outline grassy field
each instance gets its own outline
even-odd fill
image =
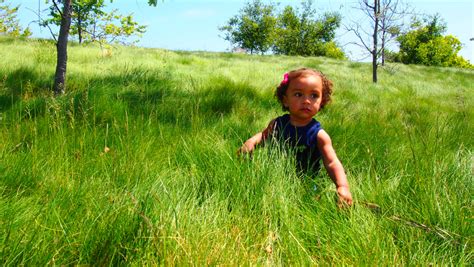
[[[224,53],[184,52],[124,47],[103,51],[96,47],[69,46],[68,93],[55,99],[50,92],[55,66],[55,46],[39,39],[23,41],[1,37],[0,42],[0,259],[0,265],[123,265],[372,265],[474,265],[473,241],[474,72],[460,69],[394,65],[380,69],[379,84],[371,84],[371,64],[316,58],[236,55]],[[237,158],[235,152],[244,140],[267,125],[268,121],[282,112],[272,92],[285,72],[303,66],[317,68],[335,82],[334,102],[316,116],[330,135],[348,176],[355,202],[353,208],[341,210],[335,205],[335,188],[325,172],[311,180],[298,177],[286,153],[261,148],[251,161]],[[315,182],[317,192],[310,190]]]

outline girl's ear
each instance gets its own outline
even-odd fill
[[[282,103],[285,108],[288,108],[288,102],[287,97],[288,96],[284,95],[283,94]]]

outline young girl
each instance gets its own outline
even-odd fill
[[[285,74],[283,79],[278,87],[275,94],[282,105],[283,110],[289,113],[274,119],[270,122],[266,129],[256,134],[246,141],[240,149],[238,153],[252,153],[256,146],[263,141],[274,139],[279,143],[289,147],[295,152],[297,167],[299,171],[317,173],[320,168],[320,160],[322,159],[324,165],[329,175],[336,186],[340,204],[352,205],[352,198],[344,169],[335,152],[329,135],[322,128],[319,122],[312,118],[330,101],[333,83],[320,72],[306,68],[302,68]]]

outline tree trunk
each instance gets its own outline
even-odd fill
[[[380,13],[380,0],[374,0],[374,15],[375,21],[373,37],[373,43],[372,58],[373,78],[373,83],[377,83],[377,60],[378,52],[377,54],[378,36],[379,17]]]
[[[79,12],[77,19],[77,24],[78,38],[79,44],[82,44],[82,19],[80,14]]]
[[[385,36],[385,32],[382,32],[381,45],[381,66],[385,66],[385,41],[386,43]]]
[[[57,64],[56,68],[54,84],[53,88],[55,95],[61,94],[65,92],[66,84],[66,78],[67,56],[67,47],[69,31],[71,23],[71,0],[64,0],[63,3],[63,9],[60,30],[57,43],[56,45],[57,49]]]
[[[381,66],[384,66],[385,64],[385,41],[384,32],[382,37],[381,52]]]
[[[381,66],[384,66],[385,64],[385,47],[387,31],[386,19],[388,19],[385,17],[386,13],[385,9],[385,14],[381,14],[382,18],[380,22],[381,26]]]

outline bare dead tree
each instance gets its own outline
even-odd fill
[[[355,34],[355,35],[359,40],[358,44],[355,42],[351,43],[361,47],[367,51],[371,55],[372,59],[372,74],[373,82],[376,83],[377,81],[377,63],[378,57],[380,53],[380,49],[378,46],[378,35],[380,23],[380,18],[381,14],[380,9],[380,0],[373,0],[373,4],[369,3],[369,0],[360,0],[359,6],[354,8],[361,10],[370,20],[370,31],[365,29],[368,28],[360,22],[352,21],[351,25],[345,25],[346,30]]]
[[[381,65],[384,66],[385,64],[385,53],[389,43],[393,40],[403,31],[404,19],[406,15],[414,13],[410,9],[408,5],[404,4],[401,0],[382,0],[381,3],[380,33],[381,41]]]
[[[374,24],[373,35],[373,45],[371,53],[372,55],[372,62],[373,78],[373,82],[376,83],[377,81],[377,60],[379,52],[377,44],[378,42],[378,29],[380,21],[380,0],[374,0],[374,5],[372,6],[368,5],[366,0],[365,4],[367,8],[371,8],[373,11]]]
[[[402,6],[401,0],[359,0],[359,6],[353,8],[362,11],[365,17],[369,18],[369,23],[367,24],[367,20],[351,21],[351,25],[344,25],[347,31],[353,33],[357,38],[359,42],[353,42],[350,44],[355,44],[368,52],[372,59],[372,79],[375,84],[378,80],[377,75],[377,70],[380,60],[382,65],[385,63],[385,50],[389,41],[393,40],[401,30],[403,25],[403,16],[408,9]]]

